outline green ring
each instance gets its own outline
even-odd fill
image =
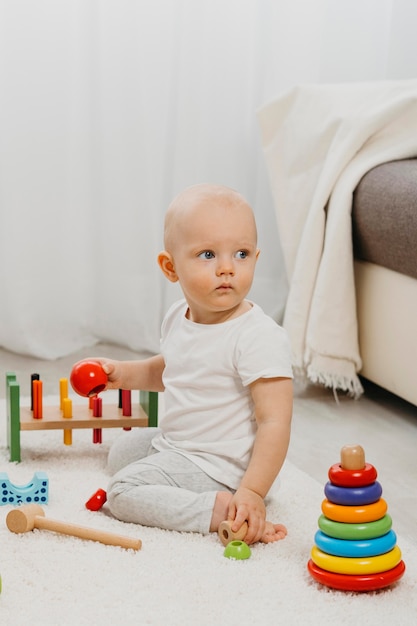
[[[224,551],[223,555],[230,559],[242,560],[247,559],[251,556],[251,551],[248,545],[244,542],[235,540],[228,543]]]
[[[331,520],[322,514],[318,520],[318,526],[322,532],[331,537],[339,539],[354,539],[358,540],[363,539],[372,539],[384,535],[391,529],[392,523],[392,518],[387,514],[379,520],[371,522],[363,523],[344,523]]]

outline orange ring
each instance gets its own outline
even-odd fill
[[[398,565],[402,557],[400,548],[396,545],[393,549],[386,553],[370,557],[342,557],[334,556],[324,552],[314,545],[311,551],[311,558],[313,562],[324,570],[340,574],[364,575],[369,574],[374,574],[389,570]]]
[[[360,506],[352,506],[338,505],[331,502],[327,499],[323,500],[321,507],[323,514],[329,519],[337,522],[350,523],[362,523],[375,521],[382,518],[386,513],[388,508],[387,503],[382,497],[376,502],[371,504]]]
[[[364,468],[360,470],[347,470],[343,468],[340,463],[331,466],[328,473],[328,477],[333,484],[343,487],[358,487],[365,486],[375,481],[377,477],[377,470],[373,465],[366,463]]]
[[[393,568],[389,570],[375,574],[361,575],[352,575],[340,574],[327,571],[319,567],[310,559],[308,562],[307,567],[310,574],[317,582],[334,589],[346,591],[374,591],[388,586],[398,581],[403,575],[405,571],[405,564],[402,560]]]

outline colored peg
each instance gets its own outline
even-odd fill
[[[40,375],[38,373],[35,373],[31,374],[31,410],[32,412],[34,407],[33,388],[33,382],[34,380],[38,380],[40,379]]]
[[[131,390],[121,390],[121,401],[122,415],[126,417],[128,417],[132,416]],[[132,430],[128,427],[124,427],[124,430]]]
[[[104,505],[107,500],[107,495],[104,490],[100,488],[93,494],[85,504],[86,508],[92,511],[98,511]]]
[[[43,419],[43,408],[42,389],[43,385],[41,380],[33,380],[33,419]]]
[[[67,419],[71,419],[73,414],[72,413],[72,399],[65,397],[62,401],[63,417]],[[72,445],[72,429],[64,429],[63,434],[63,440],[65,445]]]
[[[122,399],[122,412],[123,416],[131,416],[132,414],[131,394],[131,390],[123,390],[121,391]]]
[[[68,382],[67,378],[61,378],[59,382],[60,392],[60,409],[63,410],[63,405],[64,399],[68,398]]]
[[[93,417],[98,418],[102,418],[102,399],[96,395],[93,399]],[[96,428],[93,431],[93,443],[102,444],[102,429]]]
[[[23,505],[16,509],[11,510],[6,517],[6,525],[11,532],[21,534],[35,529],[43,529],[87,540],[97,541],[106,545],[118,546],[127,549],[139,550],[142,544],[141,540],[122,536],[115,534],[46,518],[42,507],[36,504]]]
[[[67,419],[73,418],[72,417],[72,400],[69,398],[64,398],[63,403],[63,417]]]

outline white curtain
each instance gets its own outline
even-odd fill
[[[0,347],[44,358],[55,358],[102,340],[153,352],[158,350],[160,322],[168,306],[181,292],[164,280],[155,262],[162,245],[163,216],[170,199],[184,187],[204,180],[237,187],[253,205],[259,226],[261,255],[251,296],[279,321],[288,293],[267,175],[260,147],[256,110],[291,85],[306,82],[335,82],[417,77],[416,6],[413,0],[155,0],[0,0]]]

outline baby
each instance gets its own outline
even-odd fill
[[[223,186],[200,184],[186,189],[173,200],[166,213],[163,250],[158,257],[159,266],[169,281],[179,283],[185,298],[171,306],[162,324],[160,354],[140,361],[119,361],[98,358],[108,376],[107,388],[138,389],[164,392],[165,410],[158,428],[137,429],[123,435],[112,445],[107,464],[112,475],[107,494],[108,504],[113,515],[121,520],[180,531],[215,532],[222,521],[229,520],[234,533],[247,521],[246,543],[277,541],[286,535],[285,526],[267,521],[264,501],[285,460],[289,443],[292,412],[292,374],[290,348],[285,331],[246,297],[251,287],[258,255],[256,225],[251,207],[238,192]]]

